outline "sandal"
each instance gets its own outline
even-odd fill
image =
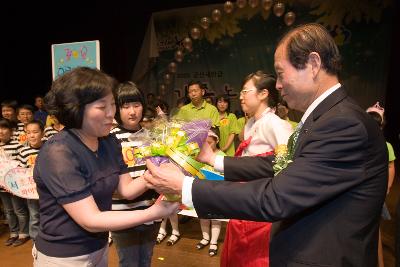
[[[208,245],[210,241],[211,240],[208,240],[204,238],[202,240],[196,244],[196,249],[200,250],[201,249]]]
[[[210,244],[209,255],[211,257],[215,256],[216,254],[217,256],[218,248],[218,244]],[[215,248],[212,248],[213,245]]]
[[[159,232],[157,236],[156,243],[156,244],[160,244],[165,238],[167,234],[166,232],[163,233]]]
[[[167,242],[167,246],[171,246],[175,244],[179,241],[180,237],[180,235],[178,234],[171,234],[171,235],[168,240]]]

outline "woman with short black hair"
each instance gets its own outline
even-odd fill
[[[40,212],[40,229],[35,244],[37,252],[34,248],[34,266],[107,266],[108,242],[108,232],[131,227],[162,217],[168,216],[177,210],[177,204],[166,203],[162,201],[144,210],[126,211],[111,211],[112,195],[116,189],[120,195],[127,199],[135,198],[148,189],[143,178],[131,179],[122,157],[121,146],[116,137],[109,135],[116,110],[114,98],[112,92],[116,85],[115,80],[99,70],[81,67],[66,73],[55,81],[45,98],[46,108],[50,113],[55,115],[66,128],[58,134],[49,139],[41,149],[36,161],[34,176],[39,196]]]

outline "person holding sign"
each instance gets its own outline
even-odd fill
[[[28,211],[26,206],[25,199],[19,197],[15,195],[11,194],[0,188],[0,197],[3,204],[4,210],[10,231],[10,237],[5,242],[5,246],[18,246],[24,244],[29,238],[28,228],[29,224],[29,218]],[[7,160],[16,160],[18,152],[23,146],[17,141],[12,139],[13,134],[13,130],[15,126],[13,122],[7,119],[3,118],[0,121],[0,148],[5,155]],[[2,177],[0,179],[4,180],[5,170],[6,168],[2,167]],[[9,163],[11,162],[7,161],[7,169],[10,169]],[[16,161],[14,167],[16,167],[18,163]]]
[[[78,67],[66,73],[54,81],[50,90],[45,98],[45,105],[49,113],[55,115],[66,128],[48,140],[43,146],[36,160],[34,171],[34,178],[39,196],[40,212],[40,227],[33,251],[34,259],[34,266],[108,266],[108,231],[122,230],[167,216],[177,211],[179,204],[160,201],[147,209],[130,211],[111,211],[112,195],[116,190],[124,199],[134,199],[147,190],[146,183],[143,178],[132,179],[122,156],[120,143],[113,135],[109,135],[116,110],[114,98],[112,92],[116,85],[116,80],[101,71],[84,67]]]
[[[126,82],[119,85],[114,94],[117,108],[115,118],[119,125],[110,132],[121,142],[123,159],[128,166],[129,173],[133,180],[138,178],[147,170],[145,160],[139,160],[134,157],[134,148],[143,145],[143,138],[147,137],[149,131],[139,125],[142,119],[143,111],[146,107],[143,94],[133,82]],[[145,267],[150,266],[154,247],[156,242],[156,238],[160,224],[154,221],[148,221],[143,224],[127,229],[112,232],[112,238],[116,245],[116,249],[119,257],[119,267],[137,266]],[[112,210],[141,210],[152,205],[159,195],[155,190],[148,190],[136,198],[131,200],[124,199],[118,193],[113,196],[112,206]]]
[[[20,149],[17,158],[20,163],[20,166],[24,168],[29,168],[33,170],[35,164],[36,158],[43,143],[42,139],[44,135],[44,126],[42,122],[38,120],[34,120],[27,123],[25,127],[26,127],[26,132],[28,145]],[[38,232],[39,224],[39,203],[37,199],[27,199],[28,208],[29,212],[29,234],[32,240],[35,241]]]

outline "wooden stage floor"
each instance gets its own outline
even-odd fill
[[[193,218],[189,221],[180,225],[182,239],[172,247],[167,247],[165,241],[161,244],[155,247],[152,263],[153,267],[215,267],[219,266],[219,256],[223,246],[223,241],[226,223],[223,221],[223,228],[220,235],[218,256],[213,257],[209,257],[207,247],[200,251],[195,249],[195,246],[201,238],[201,232],[198,219]],[[5,267],[23,267],[32,266],[32,258],[31,254],[32,242],[30,241],[19,247],[5,247],[3,244],[8,236],[8,231],[6,225],[0,225],[0,266]],[[400,187],[399,175],[396,175],[395,183],[387,199],[388,206],[393,218],[389,221],[382,221],[382,232],[384,248],[384,253],[385,267],[394,267],[395,263],[394,252],[395,220],[394,221],[395,207],[399,197]],[[114,244],[110,247],[109,262],[109,266],[114,267],[119,266]]]

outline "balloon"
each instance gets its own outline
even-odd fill
[[[219,22],[221,18],[221,11],[218,9],[214,9],[212,12],[211,16],[213,21],[215,22]]]
[[[190,50],[192,49],[192,41],[190,37],[187,37],[183,39],[183,45],[185,49]]]
[[[168,66],[168,68],[169,72],[174,73],[176,73],[177,69],[177,64],[175,62],[171,62]]]
[[[286,13],[284,17],[284,21],[287,26],[291,26],[294,22],[296,17],[295,13],[291,11],[290,11]]]
[[[256,8],[259,4],[259,0],[248,0],[249,6],[252,8]]]
[[[210,19],[208,17],[205,17],[201,18],[200,24],[202,28],[206,30],[207,28],[208,30],[210,23]]]
[[[224,5],[224,11],[228,14],[229,14],[233,11],[234,7],[233,3],[229,1],[226,1]]]
[[[170,75],[172,74],[166,73],[163,78],[164,78],[164,83],[166,84],[170,84],[172,76]]]
[[[184,55],[182,51],[181,50],[177,50],[175,53],[175,60],[178,62],[182,62],[183,60]]]
[[[245,0],[237,0],[236,3],[237,5],[240,9],[245,7],[247,3],[247,1]]]
[[[282,3],[279,2],[275,4],[273,10],[274,14],[278,17],[281,17],[284,13],[285,9],[285,5]]]
[[[201,32],[199,28],[195,27],[194,26],[191,30],[191,34],[190,32],[192,38],[195,39],[195,40],[200,38]]]
[[[161,84],[159,87],[159,91],[160,95],[165,95],[166,91],[166,85],[165,84]]]
[[[262,5],[263,9],[267,11],[270,10],[273,4],[273,0],[262,0]]]

